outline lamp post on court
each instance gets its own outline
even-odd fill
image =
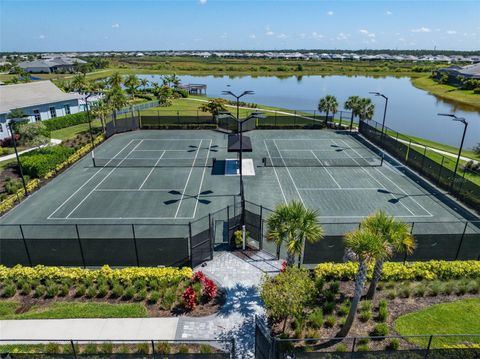
[[[255,91],[247,90],[245,91],[239,95],[237,95],[230,91],[222,91],[222,94],[225,95],[229,95],[235,98],[236,100],[236,118],[239,119],[239,99],[246,95],[253,95]]]
[[[438,115],[452,118],[453,121],[461,122],[464,126],[464,128],[460,146],[459,150],[455,167],[454,174],[458,173],[457,172],[458,167],[464,142],[464,140],[466,133],[468,125],[468,123],[465,118],[461,118],[456,116],[457,115],[451,114],[439,113]],[[452,187],[453,185],[453,180],[452,182]]]
[[[27,197],[28,193],[22,167],[18,152],[16,142],[16,138],[15,140],[16,135],[14,131],[14,126],[13,128],[12,123],[16,123],[25,121],[25,119],[19,118],[10,119],[8,125],[12,139],[13,144],[15,153],[20,176],[22,181],[22,184],[24,189],[25,197]]]
[[[92,96],[92,93],[89,93],[85,98],[85,104],[87,115],[87,117],[89,126],[90,142],[91,140],[92,150],[94,147],[94,143],[92,131],[91,120],[89,108],[88,101],[89,97]]]
[[[385,104],[383,118],[382,125],[381,140],[383,146],[383,140],[385,124],[387,110],[388,104],[388,97],[383,94],[379,92],[368,92],[376,96],[383,97],[385,101]]]

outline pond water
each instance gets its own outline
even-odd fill
[[[245,76],[241,77],[215,76],[179,76],[183,84],[199,83],[207,85],[207,97],[226,97],[220,94],[226,89],[238,94],[247,89],[255,91],[254,95],[243,97],[243,101],[296,110],[312,111],[316,109],[320,98],[328,94],[335,95],[338,101],[341,106],[350,95],[356,95],[366,97],[371,96],[376,108],[374,119],[378,122],[382,121],[384,105],[384,98],[368,95],[372,91],[384,93],[389,99],[386,126],[403,133],[428,139],[458,147],[460,142],[464,126],[445,117],[437,116],[437,113],[454,113],[458,116],[466,118],[469,123],[467,134],[465,140],[465,148],[471,148],[480,142],[480,112],[471,107],[443,100],[413,86],[408,78],[383,77],[379,78],[360,76],[304,76],[300,77],[292,76],[282,78],[270,76],[257,77]],[[161,82],[160,75],[140,75],[150,80]],[[340,106],[339,110],[344,109]]]

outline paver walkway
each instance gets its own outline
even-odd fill
[[[254,324],[256,314],[262,316],[264,312],[257,288],[265,274],[272,275],[278,273],[281,267],[281,262],[274,259],[269,255],[263,252],[253,252],[249,255],[241,258],[229,252],[222,252],[214,256],[214,260],[207,262],[207,266],[197,269],[202,271],[209,277],[216,281],[226,292],[226,301],[219,313],[211,316],[198,318],[180,317],[176,335],[176,339],[228,339],[234,337],[236,346],[236,357],[241,358],[254,358],[255,335]]]

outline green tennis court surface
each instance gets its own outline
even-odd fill
[[[0,219],[0,224],[173,224],[184,224],[239,202],[239,176],[227,176],[222,171],[225,160],[236,158],[237,154],[227,152],[227,135],[217,131],[195,130],[147,130],[115,135],[95,150],[95,166],[91,156],[87,156]],[[336,132],[328,130],[257,130],[245,134],[251,138],[253,151],[244,154],[244,159],[251,159],[254,171],[245,177],[245,194],[248,201],[270,208],[283,201],[300,200],[308,207],[318,210],[322,223],[355,223],[378,209],[383,209],[389,214],[407,222],[453,222],[466,219],[451,205],[445,204],[437,194],[428,191],[403,173],[401,168],[384,161],[382,165],[381,157],[348,132]],[[437,226],[432,224],[433,233]]]

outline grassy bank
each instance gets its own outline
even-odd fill
[[[474,94],[473,90],[462,90],[456,87],[449,85],[440,84],[436,82],[432,79],[427,76],[422,76],[424,77],[412,78],[411,82],[414,86],[420,89],[427,91],[432,94],[443,99],[453,101],[467,105],[472,107],[472,109],[480,110],[480,94]]]
[[[85,123],[77,125],[68,127],[57,130],[52,131],[51,134],[51,138],[63,140],[66,140],[72,138],[81,133],[87,132],[89,131],[89,127],[88,123]],[[99,120],[96,120],[92,121],[92,128],[100,128],[101,124]]]
[[[148,317],[147,308],[142,304],[120,304],[98,303],[76,303],[60,302],[39,306],[33,306],[28,310],[17,314],[16,312],[20,306],[19,303],[12,301],[0,302],[0,320],[15,319],[61,319],[84,318],[131,318]]]

